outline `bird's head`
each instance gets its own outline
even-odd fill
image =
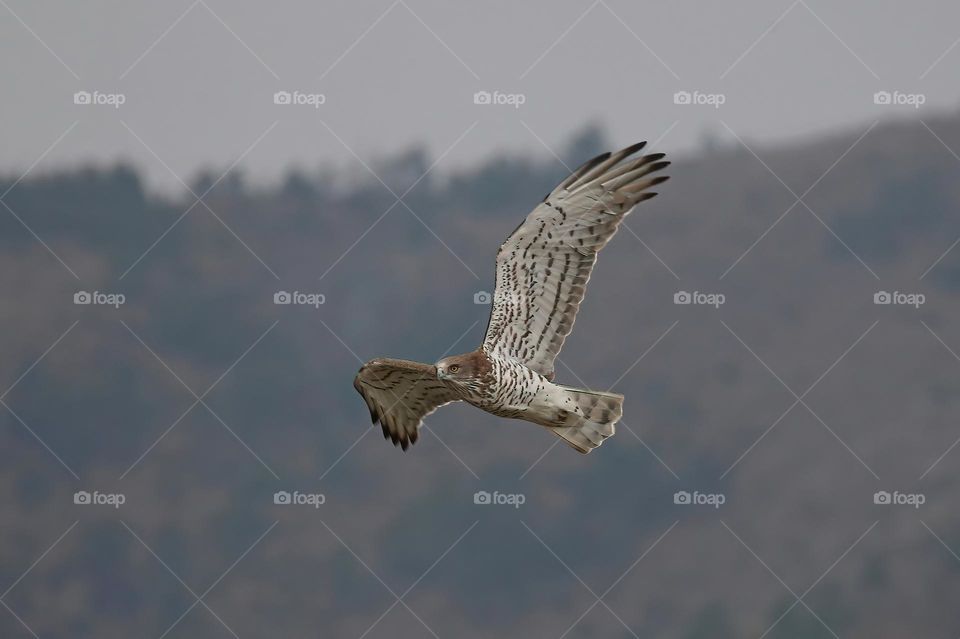
[[[479,352],[474,352],[443,358],[436,363],[437,375],[438,379],[454,383],[465,384],[479,379],[490,371],[490,365],[485,355]]]

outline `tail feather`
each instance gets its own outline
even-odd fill
[[[588,453],[593,449],[601,445],[605,439],[615,434],[615,425],[622,415],[623,396],[618,394],[564,387],[576,408],[567,412],[563,421],[552,429],[555,434],[560,437],[569,445],[582,453]]]

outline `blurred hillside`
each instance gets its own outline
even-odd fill
[[[960,233],[960,118],[953,115],[913,122],[881,123],[793,148],[714,147],[697,157],[676,159],[659,197],[637,209],[601,257],[558,371],[558,382],[623,392],[626,412],[617,436],[592,455],[581,457],[532,424],[500,420],[459,404],[434,413],[420,442],[405,454],[383,441],[351,383],[360,362],[380,355],[434,362],[446,353],[471,350],[482,338],[489,310],[474,295],[492,288],[495,249],[541,197],[586,157],[635,140],[608,140],[594,127],[580,133],[554,158],[507,157],[454,174],[417,149],[345,175],[301,172],[268,189],[251,187],[241,173],[200,175],[177,201],[147,195],[135,170],[123,166],[0,180],[0,293],[3,322],[0,411],[1,588],[0,635],[5,637],[228,636],[366,637],[624,636],[695,638],[944,637],[960,635],[960,518],[957,513],[960,426],[960,249],[951,250]],[[479,490],[524,494],[521,508],[473,504]],[[273,504],[279,490],[324,494],[320,508]],[[125,495],[121,508],[73,504],[78,490]],[[721,307],[673,304],[677,291],[723,293]],[[273,304],[277,291],[321,293],[320,307]],[[123,294],[121,307],[73,304],[77,291]],[[725,496],[721,507],[674,504],[677,490]],[[876,490],[925,496],[923,506],[874,504]],[[924,295],[922,306],[874,304],[878,291]]]

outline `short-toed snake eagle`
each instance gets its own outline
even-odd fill
[[[613,154],[608,152],[589,160],[560,183],[527,217],[499,248],[496,263],[496,284],[489,323],[483,343],[473,352],[444,358],[434,365],[394,359],[375,359],[362,366],[353,384],[367,403],[373,422],[380,422],[385,436],[404,449],[416,441],[424,417],[443,405],[462,400],[495,415],[529,421],[548,428],[576,450],[586,454],[614,433],[614,426],[622,414],[623,395],[568,387],[554,383],[554,362],[572,328],[598,253],[616,232],[621,221],[639,203],[657,195],[648,189],[669,178],[652,174],[669,165],[661,153],[632,157],[646,145],[640,142]]]

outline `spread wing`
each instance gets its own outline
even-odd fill
[[[657,195],[647,189],[669,178],[650,175],[670,164],[658,153],[635,158],[630,157],[645,146],[645,141],[612,154],[605,153],[585,163],[554,189],[527,217],[499,249],[496,262],[496,286],[484,346],[490,352],[514,358],[553,380],[555,359],[572,327],[598,254],[615,233],[620,223],[636,204]]]
[[[384,358],[372,360],[361,367],[354,381],[354,386],[367,403],[373,423],[380,422],[385,438],[389,438],[404,450],[417,441],[419,429],[425,416],[433,412],[439,407],[458,399],[454,392],[437,379],[437,372],[434,366],[410,361]]]

